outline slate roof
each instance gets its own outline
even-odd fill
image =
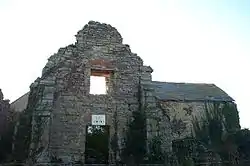
[[[161,100],[183,101],[235,101],[228,94],[214,84],[206,84],[186,83],[175,83],[163,82],[153,81],[149,83],[143,83],[143,88],[146,90],[151,90],[156,97]]]
[[[26,93],[11,103],[11,108],[18,112],[22,112],[25,108],[26,109],[28,102],[29,92]]]

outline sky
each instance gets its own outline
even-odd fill
[[[57,52],[59,48],[64,47],[75,42],[75,35],[88,21],[92,20],[110,24],[118,29],[123,37],[124,43],[130,45],[132,52],[137,53],[144,61],[145,65],[149,65],[154,69],[153,76],[153,80],[172,82],[214,83],[234,98],[238,106],[241,125],[244,128],[249,128],[250,106],[249,108],[250,90],[250,1],[248,0],[122,0],[93,0],[89,1],[85,0],[21,0],[0,0],[0,87],[4,94],[6,99],[13,101],[28,91],[30,85],[36,78],[41,76],[42,70],[50,56]]]

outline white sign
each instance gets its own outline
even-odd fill
[[[100,126],[105,125],[105,115],[92,115],[92,125],[102,125]]]

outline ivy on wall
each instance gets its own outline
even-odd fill
[[[28,157],[30,141],[31,137],[31,120],[32,118],[30,113],[29,110],[26,109],[20,116],[19,120],[19,124],[17,130],[17,132],[15,136],[14,149],[13,156],[14,160],[19,162],[23,161]]]
[[[15,137],[14,148],[15,146],[13,153],[13,158],[17,161],[22,161],[26,160],[29,156],[29,154],[30,146],[32,142],[31,138],[32,128],[32,114],[39,100],[42,96],[42,93],[44,88],[45,87],[41,86],[38,88],[32,88],[29,95],[28,104],[26,109],[21,114],[19,118],[19,124],[17,127],[17,131],[14,137]],[[33,142],[36,144],[39,142]]]
[[[0,134],[0,163],[5,162],[9,162],[7,161],[11,160],[12,147],[13,137],[14,130],[15,126],[15,120],[8,120],[5,130],[5,131]],[[11,114],[15,113],[12,111],[11,111]],[[16,116],[17,115],[10,115],[12,116]]]
[[[171,122],[171,126],[172,132],[178,134],[180,136],[182,133],[183,132],[185,131],[187,127],[186,128],[186,123],[182,121],[184,120],[178,119],[177,119],[176,115]]]
[[[234,132],[240,129],[241,128],[240,126],[239,117],[239,113],[238,113],[236,105],[233,103],[224,103],[224,104],[222,108],[222,114],[223,114],[225,118],[225,122],[226,124],[225,126],[227,131],[230,132]]]
[[[138,164],[142,163],[146,155],[146,149],[147,145],[146,140],[147,140],[146,121],[146,116],[144,108],[143,108],[141,96],[142,95],[140,78],[139,77],[138,94],[137,92],[138,106],[138,110],[132,112],[132,120],[128,125],[128,129],[126,133],[125,140],[125,146],[122,151],[122,156],[123,162],[127,163],[129,161],[133,163]]]
[[[132,122],[128,125],[128,130],[126,134],[125,142],[125,146],[122,153],[124,160],[132,160],[132,162],[134,162],[138,164],[142,162],[145,156],[146,152],[146,131],[145,116],[143,112],[139,111],[134,111],[132,116],[133,118]]]
[[[148,149],[149,147],[148,162],[151,164],[160,164],[164,163],[165,156],[163,152],[162,151],[162,147],[161,149],[162,143],[162,138],[160,136],[156,136],[149,142],[149,146]]]
[[[118,163],[117,158],[118,153],[117,155],[118,151],[119,153],[118,138],[118,132],[117,134],[118,130],[118,125],[117,112],[117,108],[114,113],[113,121],[114,129],[114,134],[112,138],[111,139],[111,147],[114,153],[114,158],[117,166]]]
[[[172,144],[174,153],[178,159],[179,164],[184,165],[193,165],[196,163],[205,162],[209,163],[211,161],[216,162],[225,161],[233,163],[238,163],[239,153],[242,152],[242,148],[241,143],[234,142],[238,137],[240,128],[238,111],[235,104],[230,102],[206,102],[205,105],[205,109],[204,116],[200,119],[193,117],[193,129],[195,137],[182,139]],[[175,131],[178,127],[181,123],[176,120],[173,120],[172,130]],[[183,109],[189,114],[192,110],[188,108]],[[249,155],[245,151],[243,153]]]
[[[205,117],[200,121],[194,118],[193,123],[195,138],[199,141],[207,148],[218,154],[219,154],[220,158],[224,160],[234,160],[229,156],[232,154],[237,153],[237,149],[236,149],[234,144],[232,144],[233,140],[231,139],[231,135],[238,131],[240,129],[238,113],[236,106],[232,103],[223,103],[215,102],[213,103],[207,103],[205,106]]]
[[[216,102],[212,103],[207,103],[205,106],[205,117],[200,120],[198,120],[194,118],[193,121],[194,133],[195,131],[196,138],[200,139],[204,143],[207,145],[210,143],[211,144],[220,144],[223,134],[228,133],[233,133],[240,129],[238,112],[236,107],[234,104],[230,103],[221,103]]]
[[[184,111],[186,111],[186,115],[191,116],[193,111],[193,107],[191,106],[183,108]]]

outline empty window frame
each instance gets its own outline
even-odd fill
[[[93,70],[92,68],[91,72],[90,81],[90,94],[97,95],[103,95],[107,94],[109,90],[110,82],[111,71],[101,70]]]

